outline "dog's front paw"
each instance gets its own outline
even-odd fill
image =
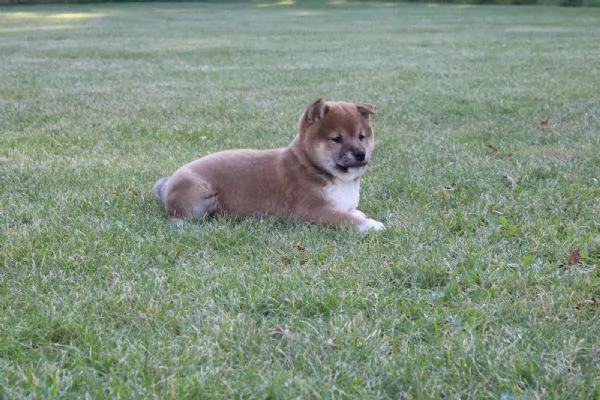
[[[381,222],[371,219],[366,219],[362,224],[358,226],[358,230],[360,233],[364,233],[370,230],[379,231],[380,231],[386,228],[385,227]]]
[[[362,212],[357,209],[355,209],[351,211],[351,213],[356,215],[364,219],[367,219],[367,216]]]

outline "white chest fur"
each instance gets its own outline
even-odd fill
[[[323,189],[323,196],[337,209],[345,211],[352,211],[358,207],[359,201],[360,182],[357,178],[357,180],[347,182],[338,180],[336,180],[331,184],[327,186]]]

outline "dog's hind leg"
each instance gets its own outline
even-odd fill
[[[218,204],[217,194],[211,184],[201,177],[180,173],[177,176],[170,178],[164,198],[165,209],[170,220],[177,222],[183,219],[192,219],[200,217],[207,214],[211,214],[217,211]]]

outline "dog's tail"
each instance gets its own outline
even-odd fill
[[[157,198],[164,204],[165,202],[165,196],[166,192],[165,190],[167,182],[168,184],[169,177],[164,177],[158,180],[157,180],[153,187],[153,190]]]

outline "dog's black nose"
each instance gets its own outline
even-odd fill
[[[356,150],[352,152],[353,157],[358,161],[364,161],[366,155],[364,151],[360,150]]]

